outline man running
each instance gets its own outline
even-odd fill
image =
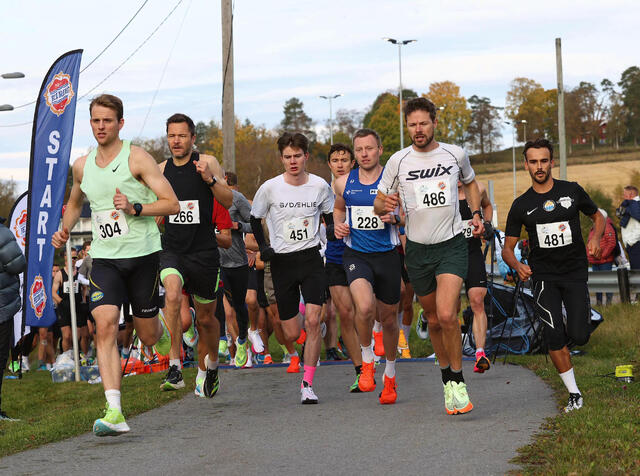
[[[343,263],[356,311],[355,320],[362,354],[362,371],[358,384],[360,391],[370,392],[376,389],[374,355],[371,343],[371,338],[374,320],[377,312],[383,327],[383,340],[386,360],[383,390],[379,397],[380,404],[393,404],[397,400],[395,366],[399,330],[397,316],[400,297],[401,279],[400,259],[396,247],[400,244],[397,225],[401,222],[395,209],[379,217],[374,212],[373,204],[384,168],[379,162],[383,149],[379,135],[373,129],[361,129],[355,132],[353,141],[355,154],[359,167],[335,181],[336,200],[334,208],[336,238],[344,238],[346,246],[343,256]]]
[[[343,254],[346,245],[342,239],[328,240],[325,255],[325,269],[327,282],[332,300],[340,317],[340,328],[343,341],[347,351],[355,367],[356,379],[350,387],[350,392],[357,393],[361,391],[358,384],[362,367],[362,359],[354,322],[355,314],[354,305],[348,285],[347,277],[343,265]],[[349,174],[355,162],[351,147],[339,143],[331,145],[328,156],[328,164],[334,180],[332,187],[335,193],[335,182],[338,178]]]
[[[300,336],[301,326],[297,318],[301,293],[306,304],[305,327],[307,336],[304,354],[304,374],[301,386],[301,403],[306,404],[316,404],[318,399],[312,388],[313,380],[321,348],[320,315],[326,288],[323,262],[319,252],[319,229],[321,214],[327,226],[329,239],[333,239],[333,193],[330,187],[321,177],[305,172],[308,157],[308,140],[303,134],[286,132],[278,140],[278,147],[285,172],[265,182],[258,190],[254,198],[251,215],[251,224],[254,236],[260,248],[261,260],[271,263],[271,269],[279,313],[285,338],[290,341],[295,341]],[[271,245],[267,247],[260,220],[266,218]]]
[[[587,244],[590,255],[600,257],[600,241],[604,231],[605,219],[589,196],[579,184],[552,178],[553,156],[553,147],[546,138],[526,142],[524,149],[524,164],[532,179],[532,186],[513,202],[507,218],[505,243],[502,253],[503,260],[516,271],[521,281],[533,280],[536,315],[544,322],[545,337],[551,359],[569,393],[568,403],[564,412],[580,409],[583,405],[583,398],[577,386],[568,347],[570,343],[577,345],[586,345],[590,335],[590,301],[587,283],[588,273],[588,262],[580,225],[580,211],[594,221],[594,232]],[[530,247],[529,264],[524,264],[516,259],[514,252],[523,224],[527,231]],[[566,311],[566,317],[563,312],[563,304]]]
[[[466,200],[462,182],[458,181],[458,194],[460,215],[463,221],[463,233],[467,240],[468,254],[468,269],[465,281],[465,289],[473,315],[472,329],[476,347],[476,360],[473,372],[483,373],[490,368],[490,362],[486,355],[484,348],[486,342],[487,326],[487,318],[484,305],[484,301],[487,291],[487,280],[484,256],[482,252],[482,243],[480,237],[473,236],[474,229],[472,212]],[[483,184],[478,183],[481,199],[481,207],[483,215],[489,219],[493,216],[493,208]],[[485,229],[492,230],[490,223],[485,223]],[[492,235],[489,239],[493,239]]]
[[[441,369],[445,400],[445,408],[448,414],[466,413],[472,410],[462,372],[461,332],[456,310],[462,283],[466,277],[468,254],[458,207],[457,186],[458,178],[462,181],[466,197],[473,211],[473,236],[481,236],[483,229],[480,195],[474,173],[465,150],[457,146],[434,141],[434,131],[437,124],[435,105],[425,98],[415,98],[406,103],[405,118],[412,145],[395,153],[387,163],[380,183],[374,207],[377,214],[382,215],[394,211],[401,201],[406,214],[406,267],[415,291],[426,314],[432,343]]]
[[[96,342],[100,372],[107,402],[105,417],[95,421],[93,431],[96,436],[117,435],[130,430],[121,411],[120,389],[122,370],[116,342],[121,303],[128,297],[133,310],[134,324],[138,337],[145,346],[154,346],[161,354],[168,354],[171,339],[158,316],[158,252],[161,248],[160,235],[153,217],[179,213],[179,204],[171,186],[163,176],[152,156],[142,149],[119,137],[119,133],[124,125],[122,100],[104,93],[90,102],[90,126],[99,146],[86,156],[81,157],[73,163],[73,183],[60,231],[53,234],[52,243],[55,248],[61,248],[69,238],[70,231],[80,218],[84,194],[89,200],[92,212],[92,229],[93,237],[91,253],[93,260],[91,275],[90,306],[96,325]]]
[[[200,385],[205,396],[212,399],[219,387],[217,350],[220,331],[218,321],[214,315],[219,276],[219,255],[212,218],[214,209],[214,197],[225,208],[230,207],[233,197],[231,191],[224,182],[224,173],[216,158],[193,150],[196,137],[194,122],[187,116],[178,112],[167,119],[166,128],[168,143],[172,158],[160,164],[160,169],[178,197],[180,208],[179,213],[165,217],[165,229],[162,239],[162,252],[160,256],[160,277],[165,290],[165,319],[171,332],[172,338],[168,374],[160,388],[167,390],[183,388],[184,384],[181,369],[180,353],[182,348],[182,326],[180,315],[183,288],[193,297],[200,338],[206,345],[208,352],[205,362],[206,371],[199,369],[196,386]]]

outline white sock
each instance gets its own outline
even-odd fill
[[[213,361],[210,359],[208,353],[205,357],[205,365],[208,371],[209,370],[214,370],[218,368],[218,361]]]
[[[121,411],[121,392],[118,390],[105,390],[105,396],[110,408],[115,408]]]
[[[559,375],[568,391],[571,393],[580,393],[575,380],[574,372],[573,367],[571,369],[563,373],[560,373]]]
[[[206,370],[201,369],[198,367],[197,375],[196,380],[206,379]]]
[[[382,332],[382,324],[379,322],[375,320],[374,319],[373,332]]]
[[[484,353],[484,348],[482,347],[477,347],[476,350],[476,357],[479,354]]]
[[[374,355],[373,350],[371,345],[367,346],[361,346],[362,356],[363,363],[372,363],[374,360]]]
[[[397,320],[398,326],[402,326],[403,312],[399,312],[397,315]]]
[[[292,358],[294,356],[298,357],[299,356],[296,350],[293,351],[293,352],[289,354]]]
[[[182,367],[180,359],[170,359],[169,361],[169,365],[170,367],[175,365],[178,369],[182,369]]]
[[[386,362],[384,374],[387,378],[394,378],[396,374],[395,369],[395,365],[396,361],[394,359],[393,361],[387,360]]]
[[[411,325],[406,325],[402,324],[401,327],[405,336],[408,345],[409,341],[409,338],[411,330]]]

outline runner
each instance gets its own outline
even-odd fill
[[[333,194],[330,187],[322,178],[306,172],[305,168],[308,158],[308,140],[302,133],[284,133],[278,140],[278,147],[285,172],[265,182],[258,190],[253,201],[251,223],[254,236],[260,248],[261,260],[271,263],[271,269],[279,313],[286,339],[292,341],[297,339],[301,331],[300,319],[294,319],[298,314],[301,292],[306,305],[305,326],[307,336],[304,354],[304,374],[301,386],[301,403],[314,404],[319,401],[312,387],[321,344],[320,314],[325,292],[324,266],[319,251],[319,227],[321,215],[330,230],[329,237],[333,240]],[[260,220],[266,218],[271,245],[267,247]]]
[[[577,183],[554,179],[552,175],[553,159],[553,147],[546,138],[526,142],[524,149],[524,164],[532,179],[532,186],[513,202],[507,218],[505,243],[502,253],[504,261],[515,270],[522,281],[533,280],[536,314],[544,322],[545,338],[551,359],[569,393],[568,402],[565,413],[583,407],[583,398],[577,386],[568,348],[568,344],[583,345],[587,343],[590,333],[590,299],[587,285],[588,262],[580,225],[580,211],[594,221],[594,232],[586,245],[590,254],[596,258],[601,255],[600,241],[604,231],[605,219],[587,193]],[[529,265],[519,262],[514,255],[514,248],[519,238],[523,224],[527,231],[530,246]],[[566,311],[566,317],[563,312],[563,304]]]
[[[206,346],[209,355],[205,359],[205,370],[199,368],[196,380],[196,394],[199,386],[206,397],[212,398],[219,388],[218,361],[219,323],[214,315],[219,276],[219,255],[213,222],[214,198],[225,208],[231,205],[233,196],[231,191],[224,182],[224,173],[216,158],[193,150],[196,137],[194,123],[187,115],[177,113],[167,119],[166,128],[168,143],[172,158],[161,163],[159,168],[174,190],[180,203],[179,213],[165,217],[165,229],[162,239],[162,251],[160,257],[160,277],[165,290],[165,318],[172,337],[168,374],[160,387],[164,390],[172,390],[185,387],[181,371],[182,325],[180,314],[183,287],[193,298],[200,339]]]
[[[480,208],[480,195],[466,151],[460,147],[434,141],[434,131],[437,124],[435,105],[425,98],[415,98],[406,103],[405,118],[412,145],[395,153],[388,161],[378,188],[378,194],[375,201],[375,211],[380,215],[393,212],[401,201],[406,214],[406,266],[412,284],[427,317],[431,340],[441,369],[445,400],[445,408],[448,414],[466,413],[472,410],[462,372],[461,332],[456,310],[462,283],[467,273],[467,246],[462,230],[462,221],[458,210],[457,187],[458,177],[462,181],[466,197],[473,210],[473,236],[480,236],[484,230]]]
[[[78,331],[82,326],[86,327],[86,320],[82,320],[82,315],[79,310],[82,299],[79,286],[77,269],[75,265],[77,258],[77,251],[72,248],[71,253],[72,265],[73,269],[70,271],[67,266],[67,251],[64,252],[64,267],[55,274],[52,284],[52,299],[56,303],[58,311],[58,323],[60,328],[62,339],[62,351],[65,352],[71,349],[73,344],[71,324],[70,293],[71,291],[71,286],[74,286],[74,293],[76,309],[77,325]],[[87,352],[85,347],[82,352]],[[72,277],[70,281],[70,274]]]
[[[337,179],[335,183],[336,199],[334,209],[336,238],[344,238],[346,246],[343,256],[343,265],[355,307],[355,322],[360,343],[362,359],[362,372],[357,383],[361,392],[370,392],[376,389],[374,354],[371,344],[371,337],[376,313],[378,313],[383,329],[383,338],[386,361],[384,376],[384,386],[379,398],[380,404],[393,404],[397,400],[395,363],[399,332],[397,318],[401,284],[400,259],[396,248],[399,244],[398,227],[400,220],[395,209],[379,217],[374,213],[373,204],[384,167],[379,163],[383,148],[379,135],[373,129],[359,129],[354,136],[354,150],[359,167]]]
[[[100,373],[107,401],[105,417],[95,420],[93,431],[96,436],[117,435],[130,430],[121,411],[120,390],[122,371],[116,342],[120,305],[127,296],[133,308],[134,324],[138,337],[144,345],[153,346],[162,354],[169,353],[170,336],[158,316],[158,252],[161,248],[159,232],[153,217],[179,212],[179,204],[171,186],[163,176],[154,159],[142,149],[119,137],[119,133],[124,125],[122,101],[115,96],[104,94],[93,99],[90,104],[90,126],[99,146],[86,156],[81,157],[73,163],[73,183],[62,223],[62,229],[53,234],[52,243],[55,248],[61,248],[69,238],[70,231],[79,219],[84,195],[89,199],[92,212],[92,229],[93,237],[91,253],[93,260],[91,275],[90,307],[96,326],[96,342]]]
[[[484,300],[487,293],[487,280],[484,256],[482,252],[482,243],[480,237],[473,236],[473,220],[472,212],[466,200],[462,182],[458,181],[458,194],[460,215],[463,221],[463,233],[467,240],[468,254],[468,270],[465,282],[465,289],[473,314],[472,329],[476,347],[476,360],[473,372],[483,373],[490,368],[490,362],[485,353],[484,348],[486,342],[487,326],[487,318],[484,305]],[[481,208],[484,217],[493,217],[493,208],[483,184],[478,183],[481,199]],[[485,230],[493,234],[493,229],[489,223],[484,223]],[[489,239],[493,239],[492,235]]]
[[[354,364],[356,379],[350,387],[350,392],[355,393],[360,392],[358,383],[362,369],[362,357],[354,322],[355,312],[353,301],[348,285],[347,277],[343,265],[343,255],[345,247],[343,239],[327,240],[327,247],[325,253],[325,269],[327,282],[332,300],[340,317],[340,330],[343,341],[349,356]],[[331,146],[328,156],[328,164],[331,171],[333,180],[332,187],[335,194],[335,183],[338,178],[349,174],[355,162],[352,149],[347,145],[336,143]]]

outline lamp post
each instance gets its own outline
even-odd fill
[[[318,96],[323,99],[325,99],[329,101],[329,119],[330,139],[330,144],[333,145],[332,121],[332,100],[341,96],[343,95],[341,94],[335,94],[337,95],[332,95],[326,96],[322,95]]]
[[[3,79],[16,79],[23,78],[25,77],[24,73],[20,72],[13,72],[9,73],[5,73],[1,74],[0,75]],[[0,105],[0,112],[3,111],[10,111],[15,110],[13,106],[9,104],[4,104]]]
[[[516,188],[516,165],[515,144],[515,140],[516,128],[515,124],[511,122],[505,121],[505,124],[508,124],[512,126],[512,154],[513,176],[513,195],[514,201],[517,193]]]
[[[386,37],[382,39],[398,46],[399,72],[399,107],[400,105],[399,113],[400,135],[400,149],[404,148],[403,133],[403,126],[402,109],[403,105],[402,90],[402,78],[401,55],[401,47],[410,43],[417,41],[418,40],[399,40]]]
[[[527,140],[526,129],[527,125],[527,121],[523,119],[519,122],[524,125],[523,136],[524,141],[526,144]]]

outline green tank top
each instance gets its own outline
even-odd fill
[[[113,161],[104,168],[97,166],[96,161],[97,149],[92,150],[87,157],[83,172],[81,189],[89,200],[92,213],[92,231],[93,239],[90,253],[93,258],[106,258],[111,259],[130,258],[148,255],[161,249],[160,233],[153,217],[128,215],[121,211],[115,210],[113,200],[117,188],[128,197],[129,202],[145,204],[155,202],[158,198],[150,189],[136,180],[129,169],[130,141],[124,140],[122,149]]]

